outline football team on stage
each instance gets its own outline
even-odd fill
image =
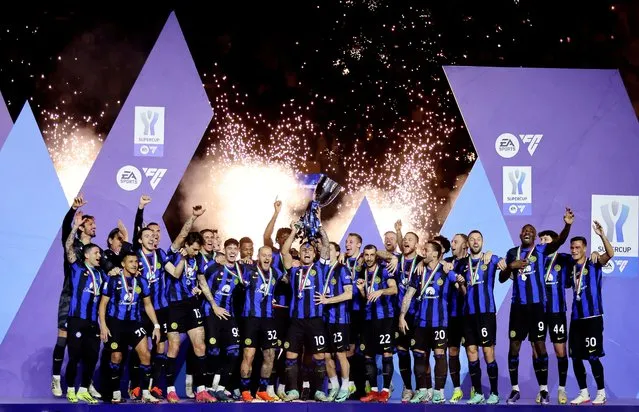
[[[363,402],[387,402],[392,394],[395,355],[403,383],[401,401],[407,403],[458,403],[464,399],[460,379],[460,347],[465,349],[471,383],[467,404],[496,404],[500,402],[495,347],[498,335],[496,313],[501,301],[494,294],[495,281],[513,282],[508,331],[508,368],[512,387],[505,403],[516,404],[520,399],[518,380],[519,353],[524,339],[530,342],[535,375],[539,385],[536,403],[549,404],[547,334],[557,357],[558,380],[557,403],[578,405],[590,402],[584,360],[589,362],[598,389],[592,404],[606,403],[603,365],[602,267],[613,257],[613,249],[599,222],[592,223],[606,250],[587,255],[587,240],[581,236],[570,238],[570,255],[557,251],[568,239],[575,214],[567,208],[560,233],[548,229],[539,233],[528,223],[521,229],[520,244],[501,255],[485,247],[483,234],[477,230],[455,234],[450,241],[441,235],[425,240],[412,231],[402,232],[401,220],[384,235],[384,251],[368,243],[358,233],[349,233],[343,245],[334,242],[320,225],[317,238],[304,239],[295,223],[274,231],[283,203],[275,201],[273,214],[256,249],[251,238],[221,240],[217,230],[204,228],[198,232],[191,230],[205,209],[197,205],[168,250],[159,248],[162,231],[159,222],[144,223],[144,208],[152,201],[148,195],[140,198],[131,239],[122,221],[109,233],[104,250],[95,243],[96,219],[80,210],[87,204],[81,195],[76,197],[61,226],[65,257],[64,280],[58,311],[58,337],[53,353],[52,395],[63,397],[61,373],[66,347],[68,358],[65,375],[67,401],[123,403],[126,399],[152,403],[180,401],[175,387],[182,360],[186,361],[186,396],[200,402],[268,402],[306,400],[335,403],[357,398]],[[580,391],[570,402],[565,391],[570,356]],[[490,391],[483,394],[479,348],[483,354]],[[454,388],[450,400],[444,397],[444,387],[449,374]],[[572,291],[572,309],[567,323],[566,288]],[[92,384],[98,362],[99,392]]]

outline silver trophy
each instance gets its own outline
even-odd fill
[[[329,205],[339,194],[343,188],[336,182],[325,175],[322,175],[315,188],[312,201],[309,204],[305,213],[300,219],[297,225],[298,231],[298,235],[302,236],[309,241],[313,240],[319,237],[318,231],[320,226],[320,222],[318,214],[320,208]]]

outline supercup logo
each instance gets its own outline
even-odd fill
[[[135,106],[134,129],[134,156],[140,156],[163,157],[164,135],[164,131],[165,107],[155,107]]]
[[[526,172],[520,169],[514,169],[516,170],[508,171],[508,175],[512,188],[511,195],[523,195],[523,184],[525,180],[526,176]]]
[[[606,237],[612,242],[617,242],[624,243],[624,224],[626,223],[630,210],[629,205],[614,201],[609,203],[608,203],[601,206],[601,214],[602,214],[606,229]]]
[[[503,202],[503,213],[506,215],[532,215],[532,168],[529,166],[503,166],[502,186]]]
[[[592,195],[591,219],[599,221],[603,227],[605,235],[612,245],[614,252],[614,256],[603,269],[604,273],[610,275],[636,276],[639,252],[639,196]],[[591,238],[592,250],[601,253],[605,252],[603,244],[598,235],[591,228]]]

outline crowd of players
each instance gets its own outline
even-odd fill
[[[472,387],[467,404],[499,404],[498,369],[494,351],[497,333],[494,280],[513,282],[510,312],[508,366],[512,388],[506,402],[515,405],[520,398],[518,371],[520,345],[526,338],[531,342],[534,370],[539,386],[536,403],[549,404],[547,332],[557,357],[559,383],[557,402],[568,403],[565,388],[570,355],[580,391],[570,404],[590,403],[584,360],[589,362],[598,388],[593,404],[606,403],[603,366],[602,268],[614,253],[598,221],[592,224],[606,251],[587,256],[587,240],[581,236],[570,239],[570,254],[556,252],[567,239],[575,215],[567,208],[561,233],[546,230],[538,234],[532,225],[522,227],[519,246],[510,249],[503,258],[484,250],[484,236],[477,230],[455,235],[451,241],[440,235],[422,243],[415,232],[403,233],[400,220],[384,237],[385,251],[368,244],[357,233],[348,234],[343,248],[331,240],[320,226],[318,239],[299,239],[295,225],[277,230],[274,247],[272,236],[282,204],[276,201],[255,261],[253,243],[250,238],[220,240],[216,229],[190,230],[205,210],[197,205],[167,252],[158,247],[162,231],[157,223],[144,224],[144,208],[152,201],[147,195],[140,198],[131,243],[121,221],[109,234],[105,251],[95,244],[96,220],[80,211],[86,201],[79,195],[63,221],[62,240],[65,249],[64,282],[58,313],[58,338],[53,354],[52,393],[62,397],[61,371],[66,347],[69,355],[65,375],[68,401],[124,403],[121,388],[128,388],[129,398],[147,402],[179,402],[175,387],[180,346],[189,345],[186,358],[186,395],[199,402],[315,400],[341,402],[352,398],[367,402],[388,402],[396,355],[403,383],[402,402],[458,403],[464,397],[460,383],[460,346],[465,347]],[[487,398],[482,392],[479,347],[484,356],[490,388]],[[566,318],[565,289],[572,289],[573,299],[569,329]],[[449,374],[455,388],[448,401],[443,389]],[[99,361],[100,395],[91,382]],[[381,356],[381,378],[378,382],[377,356]],[[123,374],[125,358],[129,374]]]

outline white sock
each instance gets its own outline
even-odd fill
[[[585,397],[589,397],[589,394],[588,389],[581,389],[579,393],[581,396]]]
[[[558,391],[564,391],[565,393],[565,387],[561,386],[559,386],[558,389]]]
[[[302,387],[305,388],[309,388],[310,390],[310,382],[308,381],[304,381]]]
[[[88,392],[88,389],[85,387],[79,387],[78,392],[78,394]]]
[[[546,391],[547,393],[548,389],[547,385],[540,385],[540,391]]]
[[[151,395],[150,394],[148,389],[144,389],[143,391],[142,389],[142,393],[143,397],[147,397]]]
[[[188,385],[188,383],[192,383],[193,381],[193,377],[194,376],[186,374],[188,375],[185,375],[185,381]]]
[[[121,400],[121,391],[117,390],[119,391],[114,391],[113,394],[112,398],[115,400]]]
[[[513,385],[512,388],[513,391],[515,391],[519,392],[520,390],[518,385]]]
[[[371,387],[371,391],[373,392],[377,392],[378,391],[378,387]]]
[[[76,392],[74,387],[70,387],[72,388],[68,388],[67,391],[68,394],[75,394],[75,392]]]
[[[332,389],[336,389],[339,388],[339,381],[337,377],[338,376],[334,376],[334,377],[329,378],[331,386]]]
[[[461,388],[459,387],[455,387],[454,390],[461,390]]]
[[[167,393],[176,392],[175,387],[173,386],[168,386],[167,389]]]
[[[598,389],[597,392],[598,397],[600,395],[606,396],[604,395],[606,395],[605,390],[606,389]]]
[[[278,387],[278,391],[276,392],[280,393],[285,392],[286,386],[285,388],[285,384],[279,384]]]
[[[217,387],[219,384],[221,376],[219,374],[215,374],[213,379],[213,383],[212,388],[215,390],[217,390]]]
[[[349,390],[350,385],[350,381],[349,381],[348,377],[343,377],[342,380],[341,390]]]
[[[53,375],[53,379],[59,381],[61,380],[61,376],[59,375]]]
[[[389,389],[388,388],[384,388],[383,387],[382,392],[389,392]]]
[[[267,393],[273,393],[274,391],[274,385],[269,384],[268,386],[267,384]]]
[[[197,387],[196,392],[198,393],[202,392],[206,390],[205,385],[201,385]]]

